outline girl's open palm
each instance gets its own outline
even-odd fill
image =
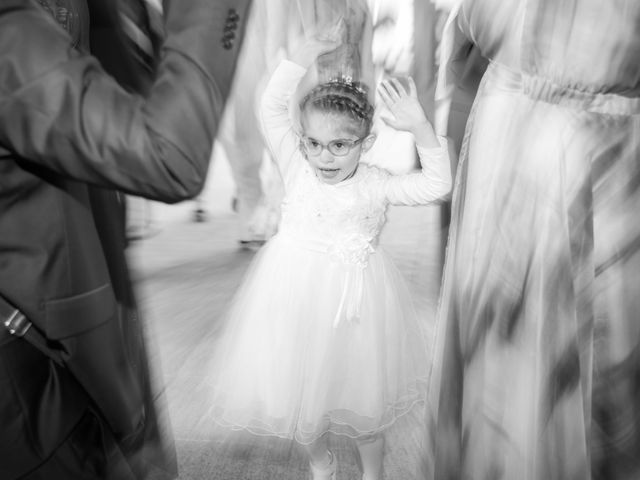
[[[393,116],[393,118],[385,117],[381,117],[384,122],[395,129],[415,133],[418,129],[430,124],[417,97],[417,91],[415,83],[411,77],[408,77],[408,90],[398,79],[394,78],[389,79],[382,82],[379,88],[379,93],[383,101]]]

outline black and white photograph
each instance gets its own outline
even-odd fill
[[[629,0],[0,0],[0,480],[640,480],[640,1]]]

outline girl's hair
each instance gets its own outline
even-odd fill
[[[366,85],[359,82],[355,82],[348,78],[340,78],[319,85],[313,88],[302,100],[299,105],[301,113],[309,106],[324,112],[338,113],[346,116],[356,123],[360,128],[361,133],[366,135],[370,132],[372,124],[374,109],[368,99],[368,93]]]

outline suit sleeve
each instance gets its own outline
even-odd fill
[[[167,35],[162,50],[156,78],[148,94],[144,97],[127,92],[103,70],[97,60],[69,48],[69,37],[33,2],[26,2],[6,13],[0,7],[0,78],[6,79],[0,89],[0,152],[4,148],[27,164],[32,164],[71,179],[168,202],[177,201],[193,196],[200,191],[204,182],[214,139],[229,91],[251,0],[185,0],[165,3],[165,23]]]

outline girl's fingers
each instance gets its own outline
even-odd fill
[[[388,107],[392,106],[394,102],[383,82],[378,90],[381,97],[384,102]]]
[[[384,90],[389,96],[392,100],[393,102],[397,101],[401,98],[400,97],[399,93],[390,81],[391,80],[384,80],[381,85]]]
[[[390,80],[394,88],[397,92],[399,97],[407,95],[407,91],[406,90],[398,78],[391,78]]]
[[[417,98],[417,88],[414,79],[410,76],[408,76],[409,89],[409,93],[411,97]]]

